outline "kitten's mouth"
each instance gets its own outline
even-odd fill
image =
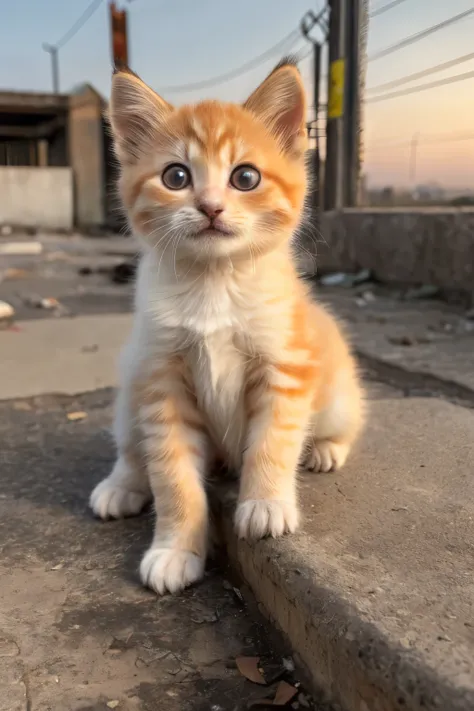
[[[197,232],[195,235],[197,237],[207,236],[212,237],[227,237],[235,235],[235,231],[228,227],[221,224],[213,224],[208,225]]]

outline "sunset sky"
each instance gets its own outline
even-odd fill
[[[122,0],[118,4],[129,8],[131,66],[156,89],[201,81],[234,69],[266,51],[298,27],[302,16],[308,9],[319,10],[323,0],[133,0],[130,4]],[[365,113],[365,170],[372,185],[407,185],[414,180],[409,173],[410,143],[416,136],[418,141],[415,183],[436,181],[450,187],[474,187],[474,77],[465,81],[379,103],[367,103]],[[0,29],[0,89],[49,91],[51,84],[49,57],[41,48],[43,42],[56,43],[88,5],[88,0],[17,0],[2,6]],[[369,88],[474,52],[474,19],[473,15],[408,47],[368,64],[367,84]],[[107,97],[110,83],[110,55],[107,4],[104,0],[97,11],[60,52],[61,90],[67,91],[87,80]],[[474,6],[472,0],[406,0],[391,10],[370,20],[368,57],[384,48]],[[278,51],[254,69],[226,83],[198,91],[165,92],[167,98],[178,103],[196,100],[205,96],[237,100],[243,99],[274,65],[283,52],[306,50],[305,40],[293,35]],[[400,87],[407,88],[474,70],[474,59]],[[303,75],[311,91],[311,64],[309,57],[302,62]],[[391,0],[371,0],[372,12],[385,5]]]

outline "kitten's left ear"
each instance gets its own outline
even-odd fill
[[[281,61],[271,73],[246,101],[243,107],[262,120],[281,143],[283,150],[296,156],[301,156],[306,148],[306,97],[303,83],[294,59],[288,58]]]
[[[169,114],[173,111],[173,107],[158,95],[135,74],[129,70],[121,70],[114,73],[108,115],[114,136],[118,157],[124,161],[136,159],[140,152],[141,146],[153,140],[159,133],[163,123]]]

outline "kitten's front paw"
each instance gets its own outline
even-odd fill
[[[295,531],[298,525],[298,511],[295,503],[286,501],[261,499],[263,500],[247,500],[238,504],[235,516],[235,528],[240,539],[255,540],[269,536],[276,538],[286,533]]]
[[[165,548],[159,548],[151,547],[146,553],[140,565],[140,574],[143,584],[162,596],[167,592],[174,593],[181,590],[202,578],[204,571],[205,562],[203,558],[189,551]]]
[[[326,473],[340,469],[345,462],[349,452],[349,445],[328,440],[318,440],[309,443],[302,457],[301,462],[302,468],[309,471]]]
[[[118,518],[136,515],[141,511],[149,499],[149,494],[138,491],[133,491],[124,486],[121,486],[114,482],[113,477],[109,476],[98,484],[93,491],[90,498],[90,505],[95,515],[103,519],[114,518]]]

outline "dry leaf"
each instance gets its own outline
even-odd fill
[[[280,681],[278,685],[273,699],[269,698],[257,699],[251,702],[248,706],[248,708],[263,707],[275,706],[282,707],[287,705],[294,697],[298,693],[298,689],[284,681]]]
[[[110,700],[112,701],[108,701],[106,705],[107,705],[108,708],[113,709],[117,708],[119,705],[119,701],[117,700]]]
[[[31,411],[32,409],[31,405],[25,402],[20,402],[13,403],[13,408],[18,411]]]
[[[86,412],[80,411],[76,411],[78,412],[72,412],[67,414],[67,419],[70,421],[79,421],[84,419],[88,416]]]
[[[284,706],[298,693],[298,689],[284,681],[280,681],[278,685],[273,703],[274,706]]]
[[[262,685],[266,685],[266,682],[259,669],[258,665],[260,658],[258,657],[236,657],[236,664],[238,669],[243,676],[254,683]]]

